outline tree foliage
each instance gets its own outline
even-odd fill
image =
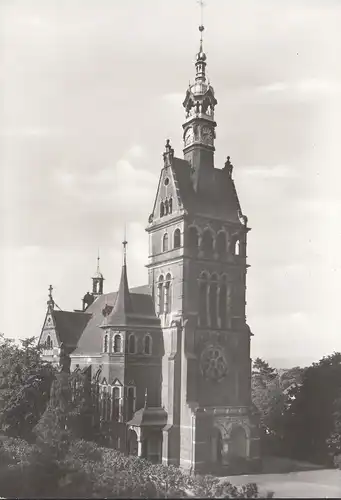
[[[285,439],[290,455],[296,458],[327,465],[332,464],[332,456],[338,453],[341,448],[340,434],[341,430],[341,353],[335,353],[321,359],[318,363],[314,363],[304,371],[301,386],[296,389],[295,398],[285,412]]]
[[[44,411],[49,399],[50,388],[54,375],[54,370],[51,364],[43,361],[40,354],[40,350],[34,337],[19,341],[21,345],[15,345],[14,341],[0,334],[0,424],[3,431],[12,436],[29,437],[33,428]]]

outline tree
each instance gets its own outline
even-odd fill
[[[0,423],[2,430],[9,435],[30,438],[31,432],[45,409],[48,401],[51,384],[54,377],[54,370],[51,364],[43,361],[41,357],[41,352],[37,345],[37,339],[33,337],[21,340],[19,346],[15,345],[14,341],[0,334]]]
[[[288,452],[294,458],[311,461],[323,465],[330,465],[332,461],[332,455],[337,454],[340,447],[340,429],[341,403],[340,398],[341,392],[341,353],[333,353],[332,355],[322,358],[318,363],[314,363],[303,372],[301,386],[296,389],[295,398],[285,410],[284,419],[284,439],[287,445]]]

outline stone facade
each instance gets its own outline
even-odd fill
[[[258,425],[251,401],[251,373],[250,342],[252,334],[246,322],[246,293],[248,221],[241,209],[232,175],[233,168],[229,156],[223,168],[215,168],[214,161],[216,126],[214,115],[217,102],[213,88],[206,80],[206,57],[201,42],[195,65],[196,73],[195,81],[187,91],[184,103],[185,119],[183,126],[184,159],[176,158],[168,140],[166,144],[157,192],[146,230],[149,237],[148,286],[129,290],[125,253],[119,290],[116,294],[103,294],[103,278],[98,265],[93,281],[93,291],[84,296],[82,312],[56,311],[50,294],[48,310],[40,342],[59,348],[62,341],[71,356],[71,370],[91,369],[91,376],[98,389],[98,403],[104,424],[110,429],[115,447],[166,464],[174,464],[190,472],[245,472],[256,469],[260,459]]]

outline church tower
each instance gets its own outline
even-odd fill
[[[258,429],[252,409],[250,343],[252,335],[246,321],[245,308],[246,278],[247,270],[246,253],[247,235],[250,230],[247,219],[242,213],[232,175],[232,165],[229,156],[222,169],[214,166],[214,146],[216,123],[214,119],[216,100],[213,88],[207,81],[206,70],[207,58],[203,48],[202,35],[205,27],[200,25],[200,45],[195,64],[195,82],[189,86],[183,105],[185,109],[185,121],[183,125],[183,159],[177,158],[168,139],[163,156],[164,162],[152,213],[146,230],[149,235],[149,282],[162,329],[164,352],[162,360],[162,386],[161,403],[168,415],[167,425],[163,428],[162,459],[165,464],[174,464],[191,471],[224,470],[249,471],[259,460]]]

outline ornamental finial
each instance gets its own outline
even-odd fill
[[[48,290],[49,292],[47,304],[49,309],[54,309],[54,300],[52,295],[53,289],[52,285],[50,285]]]
[[[127,247],[128,244],[126,236],[126,223],[124,226],[124,241],[122,242],[123,248],[123,257],[124,265],[126,265],[126,261]]]
[[[165,147],[165,151],[163,154],[164,161],[164,165],[165,167],[169,167],[171,164],[174,154],[174,150],[171,145],[170,143],[170,139],[167,139]]]

